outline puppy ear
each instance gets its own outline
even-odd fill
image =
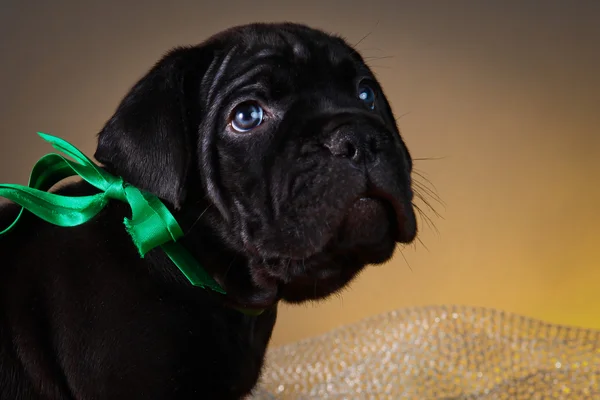
[[[179,208],[186,197],[186,180],[190,171],[190,166],[194,164],[197,143],[196,134],[201,113],[199,98],[200,81],[210,62],[210,58],[200,47],[174,49],[162,58],[144,77],[137,82],[121,102],[113,116],[105,125],[99,134],[98,145],[95,157],[110,172],[123,178],[126,182],[151,193]]]

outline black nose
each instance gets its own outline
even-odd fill
[[[353,132],[341,130],[334,133],[325,144],[333,156],[338,157],[346,158],[355,163],[370,162],[374,159],[376,151],[375,141],[370,134]]]

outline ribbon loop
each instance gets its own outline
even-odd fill
[[[124,225],[141,257],[154,248],[161,248],[186,277],[192,285],[210,289],[225,294],[225,292],[218,284],[198,263],[177,240],[183,237],[183,232],[175,218],[163,203],[154,195],[144,192],[124,182],[122,178],[113,176],[97,166],[74,146],[59,138],[38,132],[41,137],[55,148],[73,159],[73,162],[57,154],[49,154],[40,159],[33,169],[27,186],[0,184],[0,197],[4,197],[22,206],[20,213],[11,225],[0,233],[0,235],[8,233],[18,222],[25,209],[49,223],[64,227],[74,227],[87,222],[99,214],[110,200],[117,200],[127,203],[132,209],[132,218],[124,220]],[[101,191],[97,195],[72,197],[46,192],[53,186],[65,178],[76,175]]]
[[[122,179],[118,178],[108,184],[108,186],[104,189],[106,197],[110,199],[118,200],[123,202],[127,202],[127,197],[125,192],[124,183]]]

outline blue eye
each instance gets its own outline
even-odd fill
[[[368,85],[362,82],[359,86],[358,91],[358,95],[359,99],[363,101],[367,106],[369,109],[373,110],[375,107],[375,93],[373,89]]]
[[[256,102],[247,102],[239,105],[233,110],[231,121],[231,127],[236,131],[242,133],[250,131],[260,125],[263,121],[263,110]]]

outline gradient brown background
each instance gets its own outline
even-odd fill
[[[416,158],[438,157],[442,159],[416,162],[416,167],[434,183],[446,206],[436,206],[443,219],[426,210],[440,232],[421,224],[421,237],[428,250],[419,244],[399,252],[391,263],[367,270],[343,295],[316,305],[283,307],[274,337],[274,345],[294,340],[391,309],[413,305],[453,303],[494,307],[556,322],[600,328],[600,211],[600,1],[300,1],[296,2],[198,1],[90,2],[1,0],[0,9],[0,182],[25,183],[35,160],[51,150],[34,135],[37,130],[61,136],[93,155],[96,134],[127,90],[166,50],[175,45],[198,43],[211,34],[237,23],[290,20],[307,23],[345,36],[352,44],[371,33],[358,47],[368,58],[389,96],[410,149]]]

